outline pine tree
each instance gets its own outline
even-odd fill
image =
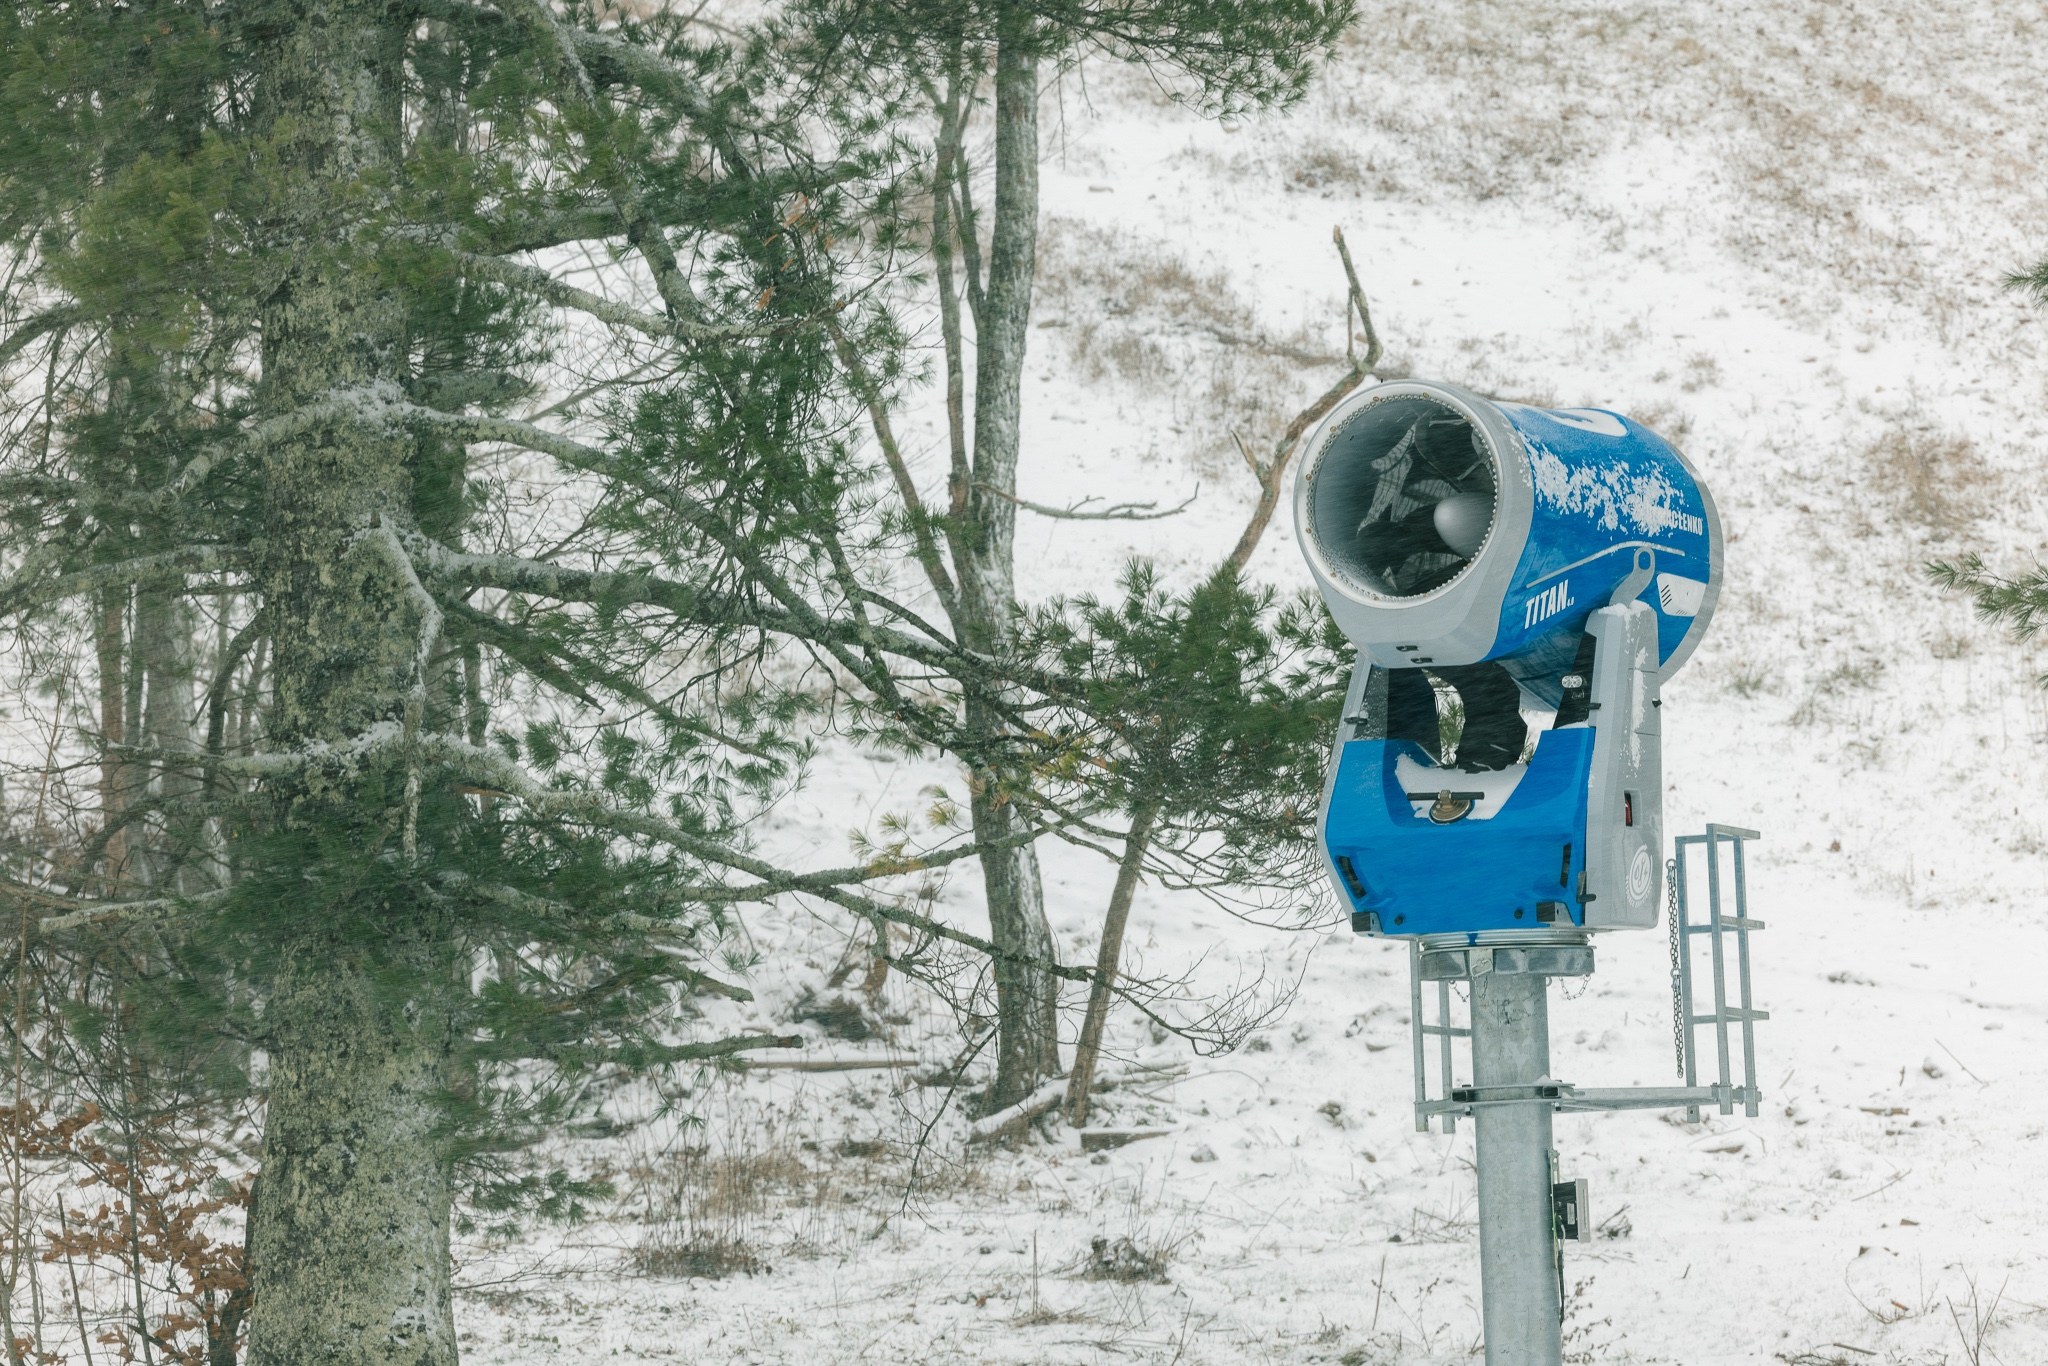
[[[677,1005],[693,995],[746,996],[720,974],[736,908],[800,890],[878,922],[902,911],[861,888],[903,870],[888,860],[792,871],[747,852],[747,822],[807,758],[806,724],[837,688],[859,685],[913,736],[952,714],[905,697],[842,593],[861,547],[838,534],[863,480],[839,440],[832,334],[866,343],[824,243],[893,192],[888,147],[866,148],[864,124],[783,85],[778,32],[710,43],[681,20],[575,21],[533,5],[92,1],[0,8],[0,234],[10,275],[0,352],[10,380],[0,607],[33,669],[97,678],[83,753],[98,765],[96,827],[68,861],[32,857],[14,870],[26,951],[126,958],[65,1016],[66,1027],[133,1037],[132,1057],[261,1095],[265,1129],[248,1239],[254,1363],[454,1361],[447,1260],[451,1203],[560,1203],[574,1188],[497,1162],[609,1076],[792,1042],[782,1037],[677,1038]],[[610,264],[604,294],[571,277],[583,253]]]

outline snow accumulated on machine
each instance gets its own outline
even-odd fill
[[[1449,384],[1403,380],[1359,392],[1338,406],[1311,435],[1297,480],[1295,510],[1300,545],[1326,605],[1359,652],[1325,795],[1323,837],[1331,872],[1361,932],[1406,936],[1574,933],[1655,924],[1662,855],[1659,683],[1683,663],[1706,628],[1719,589],[1720,525],[1711,497],[1683,456],[1647,428],[1618,413],[1495,402]],[[1462,736],[1452,745],[1439,723],[1439,696],[1462,710]],[[1524,710],[1551,712],[1554,722],[1528,746]]]

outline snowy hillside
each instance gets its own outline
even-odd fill
[[[1045,502],[1196,499],[1178,518],[1138,523],[1024,520],[1019,559],[1042,593],[1102,586],[1134,552],[1195,575],[1228,551],[1254,494],[1230,439],[1263,442],[1342,369],[1342,281],[1329,230],[1344,227],[1396,373],[1448,380],[1506,398],[1617,408],[1679,443],[1715,490],[1728,531],[1727,587],[1711,634],[1665,694],[1670,828],[1721,820],[1762,830],[1753,875],[1765,1106],[1759,1120],[1559,1117],[1562,1173],[1590,1179],[1598,1242],[1567,1248],[1567,1359],[1621,1364],[2048,1362],[2048,1197],[2031,1178],[2048,1154],[2048,1032],[2037,965],[2048,960],[2043,662],[1978,625],[1920,573],[1929,557],[1976,548],[2014,568],[2047,545],[2038,497],[2048,322],[1999,282],[2048,248],[2046,20],[2033,8],[1973,0],[1752,3],[1377,3],[1302,105],[1285,116],[1217,127],[1180,110],[1142,72],[1092,60],[1047,93],[1046,236],[1021,495]],[[1178,1080],[1105,1098],[1102,1122],[1171,1131],[1105,1154],[1082,1154],[1071,1133],[1004,1152],[963,1151],[961,1118],[940,1115],[907,1201],[910,1155],[941,1097],[892,1070],[751,1073],[695,1098],[702,1127],[588,1143],[579,1156],[612,1165],[630,1199],[594,1225],[465,1250],[464,1347],[473,1361],[992,1362],[1419,1363],[1469,1360],[1480,1335],[1470,1133],[1417,1135],[1411,1122],[1405,950],[1331,928],[1277,931],[1147,888],[1130,940],[1149,972],[1301,983],[1289,1013],[1240,1052],[1202,1060],[1120,1018],[1111,1029],[1120,1054],[1190,1065]],[[1589,987],[1552,992],[1556,1074],[1583,1085],[1667,1084],[1672,1066],[1663,934],[1608,937]],[[947,774],[864,763],[832,768],[784,814],[774,838],[836,848]],[[1089,960],[1111,873],[1093,854],[1046,848],[1053,914],[1068,959]],[[838,952],[816,923],[786,908],[750,928],[810,959],[760,984],[759,1017],[782,1019]],[[946,1059],[939,1007],[891,986],[895,1039],[819,1043],[813,1055]],[[1307,584],[1283,509],[1253,572],[1290,590]],[[707,1230],[746,1252],[723,1279],[660,1252]],[[975,878],[956,875],[940,904],[965,924],[975,916]],[[912,443],[937,456],[936,403]]]

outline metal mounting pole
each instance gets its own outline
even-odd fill
[[[1487,1366],[1559,1366],[1561,1359],[1561,1293],[1553,1196],[1554,1167],[1552,1106],[1541,1102],[1480,1105],[1474,1112],[1484,1332]],[[1508,1094],[1493,1088],[1533,1088],[1549,1075],[1547,977],[1537,972],[1484,972],[1471,977],[1471,1039],[1474,1088],[1480,1096]]]
[[[1704,835],[1680,837],[1673,862],[1672,961],[1675,1018],[1685,1085],[1673,1087],[1581,1088],[1550,1076],[1547,995],[1549,977],[1585,977],[1594,971],[1594,949],[1584,930],[1488,935],[1469,933],[1417,937],[1411,944],[1411,1031],[1416,1079],[1414,1113],[1418,1132],[1440,1119],[1447,1134],[1461,1115],[1474,1122],[1486,1366],[1561,1366],[1562,1240],[1593,1238],[1585,1181],[1557,1181],[1552,1114],[1683,1108],[1692,1120],[1707,1106],[1759,1114],[1753,1025],[1771,1017],[1753,1004],[1748,936],[1765,924],[1749,914],[1744,846],[1757,832],[1711,824]],[[1695,1000],[1692,938],[1710,935],[1712,1010],[1703,1013]],[[1709,906],[1695,917],[1686,866],[1692,846],[1705,846]],[[1698,1084],[1695,1028],[1713,1026],[1718,1074],[1710,1084]],[[1448,988],[1456,980],[1470,983],[1469,1026],[1460,1028],[1452,1019]],[[1451,1048],[1456,1038],[1469,1038],[1472,1082],[1453,1082]],[[1732,846],[1733,915],[1724,904],[1718,847]],[[1439,1098],[1433,1098],[1425,1069],[1430,1036],[1439,1039]],[[1439,988],[1435,1021],[1425,1017],[1426,984]],[[1728,1030],[1742,1025],[1739,1081]],[[1727,1001],[1732,972],[1741,1004]]]

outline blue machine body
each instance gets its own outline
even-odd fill
[[[1549,409],[1488,399],[1451,385],[1403,380],[1351,395],[1310,436],[1295,496],[1297,536],[1326,605],[1360,652],[1344,724],[1333,750],[1321,830],[1331,873],[1362,932],[1398,936],[1574,933],[1655,924],[1662,862],[1660,682],[1690,657],[1718,599],[1721,531],[1711,495],[1680,452],[1639,422],[1605,409]],[[1375,727],[1368,682],[1396,670],[1440,670],[1497,662],[1519,688],[1526,706],[1556,709],[1577,688],[1580,718],[1542,731],[1526,761],[1476,775],[1435,761],[1424,747]]]
[[[1410,741],[1359,738],[1340,743],[1324,831],[1326,847],[1360,930],[1398,936],[1583,927],[1585,909],[1574,894],[1587,862],[1588,781],[1595,737],[1589,726],[1545,732],[1511,796],[1492,818],[1441,825],[1415,813],[1409,792],[1396,773],[1400,756],[1429,767],[1428,755]],[[1459,776],[1451,770],[1444,780],[1456,789]]]
[[[1611,591],[1630,574],[1637,551],[1649,549],[1654,555],[1654,575],[1635,596],[1657,611],[1658,663],[1674,669],[1717,585],[1717,522],[1702,485],[1676,450],[1646,427],[1607,410],[1552,410],[1500,402],[1496,407],[1519,438],[1533,488],[1533,514],[1486,658],[1507,662],[1510,672],[1548,705],[1556,705],[1555,679],[1568,667],[1592,610],[1608,604]]]

